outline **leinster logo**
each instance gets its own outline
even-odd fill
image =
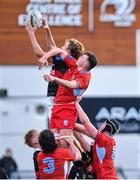
[[[134,0],[104,0],[102,4],[101,3],[100,12],[100,21],[103,22],[114,22],[114,25],[118,27],[128,27],[132,25],[136,20],[136,16],[133,14],[132,13],[134,10],[136,5],[136,1]],[[109,6],[113,6],[115,10],[115,12],[113,13],[108,13],[107,10]]]

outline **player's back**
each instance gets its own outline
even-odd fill
[[[48,154],[41,152],[38,155],[38,161],[39,169],[40,179],[65,179],[67,173],[65,169],[65,166],[67,162],[67,160],[74,160],[75,157],[74,156],[70,154],[68,150],[63,148],[58,148],[52,153],[48,153]]]
[[[98,133],[98,134],[95,141],[93,148],[93,169],[95,170],[97,177],[97,179],[118,179],[114,165],[115,151],[116,143],[114,139],[114,138],[111,137],[106,135],[103,133]]]

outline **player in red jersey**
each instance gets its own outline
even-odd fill
[[[55,140],[53,132],[51,130],[47,129],[42,131],[39,136],[39,143],[41,147],[42,151],[42,152],[39,153],[37,158],[39,169],[39,175],[41,179],[66,179],[67,173],[66,171],[65,173],[65,168],[64,168],[67,161],[81,160],[81,156],[80,152],[76,146],[74,145],[73,138],[69,137],[69,139],[67,139],[68,144],[69,143],[71,150],[71,151],[67,149],[63,148],[58,148]],[[61,138],[63,138],[62,136]]]
[[[32,129],[28,131],[24,136],[24,143],[30,147],[34,149],[33,158],[34,165],[34,169],[36,177],[36,179],[40,179],[39,173],[39,169],[37,161],[37,157],[39,153],[40,151],[41,153],[41,148],[39,143],[39,139],[38,138],[40,133],[39,131],[35,129]],[[55,136],[56,142],[58,146],[61,146],[60,141],[56,140],[59,138]],[[77,144],[78,147],[81,148],[80,145]]]
[[[95,174],[97,179],[118,179],[114,165],[115,151],[116,143],[113,137],[114,135],[118,133],[120,128],[120,124],[114,119],[109,119],[104,122],[99,129],[99,130],[96,129],[87,116],[79,104],[77,102],[76,106],[77,106],[78,115],[80,120],[83,125],[76,123],[75,128],[77,130],[85,134],[94,139],[94,144],[92,149],[93,155],[93,161],[92,168]]]
[[[64,73],[63,79],[49,75],[44,75],[44,79],[50,82],[55,82],[60,85],[59,86],[56,96],[54,100],[54,106],[52,111],[52,115],[50,123],[50,128],[54,130],[52,131],[58,133],[58,130],[60,130],[60,134],[63,135],[71,135],[77,118],[77,111],[75,105],[75,103],[77,96],[81,96],[87,88],[89,84],[90,78],[91,77],[90,70],[91,69],[96,66],[97,62],[95,55],[90,52],[85,52],[83,56],[80,56],[78,60],[76,60],[66,52],[63,50],[59,48],[54,48],[46,54],[41,58],[40,57],[39,61],[41,69],[48,59],[58,53],[67,66],[68,70]],[[66,145],[65,143],[64,146]]]

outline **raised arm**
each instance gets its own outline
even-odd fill
[[[89,133],[83,124],[75,123],[74,130],[75,130],[90,137],[90,134]]]
[[[76,103],[76,106],[79,119],[84,126],[85,126],[86,130],[87,132],[88,130],[88,133],[89,137],[94,138],[95,138],[98,132],[98,131],[95,127],[90,121],[88,117],[79,104],[80,103]]]
[[[45,55],[38,60],[39,65],[39,69],[43,69],[41,68],[48,62],[50,58],[54,56],[59,54],[63,60],[67,55],[68,53],[62,49],[57,47],[56,47],[54,48],[53,49],[46,53],[45,54]]]
[[[73,139],[74,143],[81,153],[85,151],[84,150],[81,145],[77,138],[74,136],[73,135]]]
[[[52,34],[49,26],[46,20],[44,18],[42,21],[43,27],[46,31],[46,40],[48,48],[48,50],[50,50],[56,47],[56,43],[55,42]]]
[[[81,153],[79,149],[81,147],[78,147],[74,144],[78,143],[74,141],[76,141],[74,137],[72,136],[62,136],[61,135],[60,140],[65,140],[70,146],[71,151],[76,155],[76,159],[74,160],[78,161],[81,160],[82,156],[81,157]],[[80,146],[79,144],[78,146]]]
[[[82,157],[80,151],[79,150],[72,141],[69,141],[70,147],[72,151],[76,154],[76,159],[74,160],[78,161],[81,160]]]
[[[75,123],[74,131],[75,130],[79,132],[88,136],[89,136],[89,132],[88,132],[83,124]]]
[[[46,52],[44,51],[43,50],[38,43],[36,37],[35,38],[35,33],[37,29],[32,27],[30,24],[31,23],[26,23],[26,29],[29,35],[30,41],[31,41],[32,47],[34,51],[38,57],[43,57],[41,56],[45,55]],[[56,45],[50,29],[47,23],[47,21],[43,20],[42,21],[43,28],[46,30],[46,41],[48,49],[49,50],[50,50],[56,47]],[[51,63],[51,60],[50,61]]]
[[[81,133],[80,133],[76,131],[74,131],[74,135],[75,137],[78,141],[82,147],[84,151],[86,151],[90,152],[91,148],[90,144],[88,143],[87,142]]]
[[[28,23],[27,22],[25,30],[26,29],[27,30],[32,46],[33,50],[38,57],[43,57],[41,56],[45,55],[45,53],[40,46],[37,41],[35,35],[36,28],[34,28]]]

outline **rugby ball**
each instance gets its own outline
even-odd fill
[[[28,17],[28,20],[32,27],[36,27],[37,28],[41,27],[42,23],[42,16],[38,9],[34,9],[30,10],[27,19]]]

